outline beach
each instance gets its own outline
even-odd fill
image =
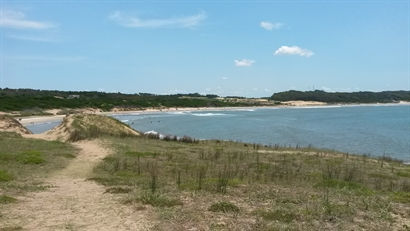
[[[359,104],[327,104],[322,102],[310,101],[287,101],[283,105],[271,106],[261,106],[239,107],[185,107],[177,108],[179,107],[161,108],[147,108],[143,110],[139,109],[133,109],[127,110],[123,108],[115,108],[110,111],[103,111],[99,109],[87,108],[77,110],[81,113],[91,114],[95,114],[111,116],[115,115],[138,114],[145,114],[165,112],[176,112],[199,111],[229,111],[242,110],[265,109],[295,108],[318,108],[341,107],[369,106],[389,106],[406,105],[410,105],[410,102],[402,101],[398,103],[381,103]],[[46,111],[55,115],[44,115],[21,117],[16,117],[20,123],[24,125],[42,123],[60,121],[66,116],[57,114],[62,110],[60,109],[52,109]],[[2,114],[8,114],[3,112]]]

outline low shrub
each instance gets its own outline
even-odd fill
[[[140,201],[145,204],[149,204],[155,207],[171,207],[184,204],[178,199],[174,198],[169,198],[161,194],[157,193],[144,193],[143,195],[139,197],[139,201]]]
[[[211,205],[208,210],[213,212],[217,212],[230,213],[230,212],[237,213],[240,211],[239,207],[230,202],[226,202],[222,201],[223,202],[218,202]]]

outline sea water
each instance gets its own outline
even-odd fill
[[[358,154],[366,154],[374,156],[388,156],[410,162],[410,105],[382,106],[361,106],[322,107],[306,108],[260,108],[239,110],[209,111],[166,112],[150,114],[132,115],[118,115],[114,117],[127,123],[135,129],[143,132],[154,131],[164,134],[170,134],[180,136],[186,135],[199,139],[220,139],[272,145],[276,144],[289,146],[311,146]]]
[[[238,141],[268,145],[297,146],[311,146],[321,148],[330,149],[357,154],[365,154],[373,156],[388,156],[410,162],[410,105],[374,106],[364,105],[366,106],[346,106],[291,108],[263,108],[205,111],[184,111],[114,115],[112,116],[128,124],[135,129],[143,132],[154,131],[166,135],[188,136],[198,139],[217,139]],[[35,124],[26,126],[35,133],[42,132],[56,126],[58,122]]]

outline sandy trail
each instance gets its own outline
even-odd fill
[[[94,166],[103,158],[109,154],[109,151],[102,147],[100,141],[84,141],[73,144],[81,150],[79,154],[65,169],[61,170],[51,177],[47,179],[45,183],[54,186],[48,190],[31,194],[21,198],[19,203],[10,205],[5,211],[1,220],[6,221],[0,227],[22,227],[26,230],[148,230],[151,223],[147,220],[147,211],[138,211],[131,206],[127,206],[120,203],[118,196],[109,193],[105,193],[105,188],[92,181],[86,180],[90,175]]]

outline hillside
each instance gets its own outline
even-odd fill
[[[62,108],[99,108],[106,111],[113,109],[114,107],[138,109],[152,107],[212,107],[235,106],[248,106],[263,105],[258,101],[222,99],[215,95],[201,95],[197,93],[189,94],[159,95],[144,93],[133,94],[113,93],[108,93],[92,91],[54,91],[44,90],[22,89],[9,89],[0,89],[0,111],[9,111],[38,110]]]
[[[121,137],[136,136],[140,136],[140,133],[134,130],[127,125],[111,117],[104,116],[91,114],[73,114],[65,117],[61,124],[55,128],[45,133],[45,135],[49,137],[55,137],[60,140],[64,141],[68,141],[72,142],[81,140],[88,139],[96,138],[104,136],[116,136]]]
[[[14,132],[20,134],[31,134],[31,133],[28,129],[23,126],[15,119],[8,116],[0,115],[0,131],[3,132]]]
[[[371,92],[327,92],[318,90],[312,91],[298,91],[292,90],[288,91],[276,93],[271,96],[271,100],[278,101],[315,101],[329,103],[392,103],[402,101],[410,101],[410,91],[393,91]]]
[[[126,229],[130,227],[137,231],[142,226],[150,230],[407,230],[410,226],[410,166],[386,157],[379,159],[311,148],[292,148],[213,140],[201,141],[190,139],[159,139],[155,136],[143,136],[116,120],[105,116],[79,114],[66,117],[62,124],[46,134],[67,141],[82,141],[69,144],[55,141],[49,142],[26,138],[8,133],[0,134],[0,193],[0,224],[5,224],[8,231],[21,229],[40,230],[46,227],[78,229]],[[40,176],[45,177],[40,184],[32,185],[31,178]],[[30,191],[28,187],[35,188],[35,192]],[[73,147],[79,150],[78,156]]]

